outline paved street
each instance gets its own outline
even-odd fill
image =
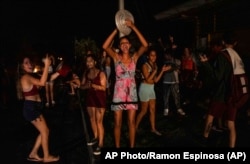
[[[86,140],[90,137],[90,128],[87,115],[84,110],[84,105],[79,103],[79,100],[77,96],[69,96],[64,90],[60,90],[57,94],[57,103],[54,107],[46,108],[44,110],[44,114],[48,122],[48,125],[50,129],[50,145],[52,153],[60,155],[61,159],[58,163],[67,164],[100,163],[99,158],[92,155],[92,147],[88,147],[86,144]],[[204,147],[197,137],[201,134],[203,129],[206,106],[198,102],[195,104],[191,104],[183,107],[187,114],[187,115],[183,117],[178,115],[173,109],[169,117],[162,116],[162,107],[158,101],[156,124],[158,130],[162,132],[163,136],[157,136],[150,132],[149,120],[148,115],[144,118],[137,133],[136,140],[136,147],[144,148],[148,148],[152,147],[156,148],[173,149],[178,149],[183,147],[190,148],[194,147],[203,149]],[[1,119],[3,146],[1,147],[3,154],[4,161],[9,161],[6,163],[17,164],[30,163],[26,159],[36,136],[37,132],[32,125],[24,120],[22,114],[22,102],[17,101],[17,102],[10,103],[2,108],[0,113]],[[250,147],[250,131],[249,118],[245,117],[245,111],[241,111],[237,123],[238,136],[237,141],[237,147],[247,148]],[[108,109],[107,109],[104,120],[105,130],[105,147],[114,147],[113,138],[113,113]],[[220,132],[212,131],[211,143],[210,147],[227,147],[227,132]],[[126,115],[124,114],[122,138],[122,147],[128,147],[128,132],[126,124]],[[88,134],[84,132],[88,130]]]

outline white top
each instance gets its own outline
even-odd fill
[[[49,67],[48,73],[53,73],[53,68],[51,64]]]
[[[239,55],[234,49],[230,48],[226,48],[226,49],[228,52],[230,56],[232,61],[233,71],[235,75],[243,74],[245,73],[244,64],[242,61],[242,60]]]

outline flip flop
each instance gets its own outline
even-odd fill
[[[41,162],[43,161],[43,159],[39,159],[30,157],[27,158],[28,161]]]

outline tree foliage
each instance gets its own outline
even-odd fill
[[[93,39],[89,38],[84,38],[79,40],[75,39],[74,47],[75,45],[75,55],[78,57],[84,58],[84,56],[85,56],[90,52],[97,55],[98,53],[99,55],[100,50],[97,45],[95,41]]]

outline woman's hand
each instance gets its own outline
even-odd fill
[[[162,68],[163,73],[164,72],[167,71],[171,69],[171,65],[164,65]]]
[[[208,60],[208,59],[206,55],[202,54],[203,55],[199,55],[201,63],[202,62],[207,62]]]
[[[133,24],[132,20],[128,19],[125,20],[125,25],[131,28],[135,27],[134,26],[134,22]]]
[[[87,87],[90,88],[92,88],[92,83],[90,79],[87,83]]]
[[[49,66],[51,64],[51,60],[48,54],[46,54],[46,56],[43,60],[44,64]]]

